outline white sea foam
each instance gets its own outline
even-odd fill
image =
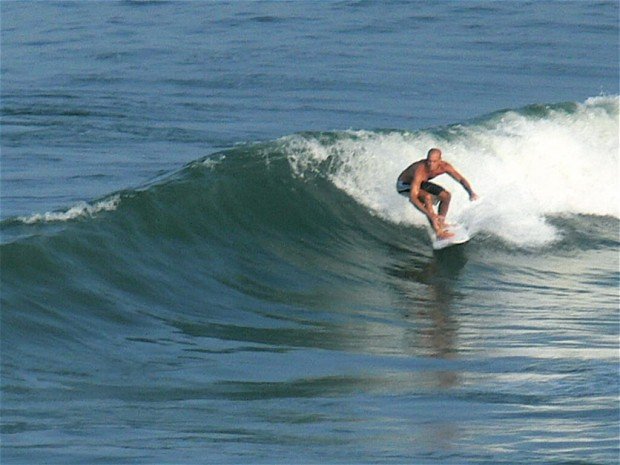
[[[207,168],[211,170],[215,169],[218,165],[219,165],[226,159],[226,155],[218,155],[220,156],[216,158],[213,156],[208,157],[202,160],[199,164],[199,165]]]
[[[18,218],[19,221],[28,224],[32,224],[42,222],[61,222],[70,220],[81,217],[91,217],[100,212],[105,211],[112,211],[117,208],[121,200],[120,195],[117,194],[109,198],[100,201],[93,204],[85,202],[80,202],[69,209],[65,211],[60,211],[48,212],[41,214],[34,214],[30,216],[23,216]]]
[[[520,245],[540,245],[556,240],[560,233],[546,221],[546,216],[560,214],[579,214],[620,216],[618,151],[619,147],[619,96],[592,98],[570,110],[548,109],[545,116],[528,116],[526,112],[502,112],[481,123],[451,127],[443,131],[421,131],[416,133],[351,131],[348,136],[329,142],[298,136],[287,139],[289,160],[296,174],[302,176],[314,171],[321,171],[338,187],[376,214],[393,222],[423,225],[426,219],[395,191],[395,179],[408,164],[423,157],[429,148],[437,146],[443,150],[444,158],[468,179],[483,201],[470,203],[464,190],[448,176],[441,176],[435,180],[451,191],[453,198],[449,219],[465,222],[473,232],[485,231]]]

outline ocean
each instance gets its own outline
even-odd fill
[[[620,452],[619,293],[619,6],[617,1],[163,1],[1,2],[0,459],[2,464],[617,464]],[[445,175],[433,180],[453,192],[448,220],[465,224],[473,238],[466,244],[433,253],[425,218],[394,189],[397,175],[433,147],[441,147],[445,159],[468,179],[481,199],[471,203],[462,187]]]

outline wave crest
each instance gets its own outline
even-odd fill
[[[21,216],[15,219],[25,224],[32,224],[46,222],[61,222],[73,220],[82,217],[92,217],[98,213],[104,211],[115,211],[122,199],[118,193],[108,198],[94,203],[88,203],[83,201],[78,203],[67,210],[33,214],[29,216]]]

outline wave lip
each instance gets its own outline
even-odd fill
[[[91,217],[102,211],[115,211],[121,201],[121,197],[118,193],[108,198],[94,203],[83,202],[78,203],[67,210],[63,211],[57,211],[33,214],[29,216],[20,216],[16,218],[16,221],[26,224],[57,222],[61,222],[73,220],[82,217]]]

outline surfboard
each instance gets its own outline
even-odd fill
[[[438,239],[433,231],[431,234],[432,246],[434,250],[439,250],[456,245],[465,243],[469,241],[470,237],[468,232],[466,228],[462,225],[457,223],[457,224],[446,225],[446,229],[454,234],[454,236],[448,238],[442,239]]]

